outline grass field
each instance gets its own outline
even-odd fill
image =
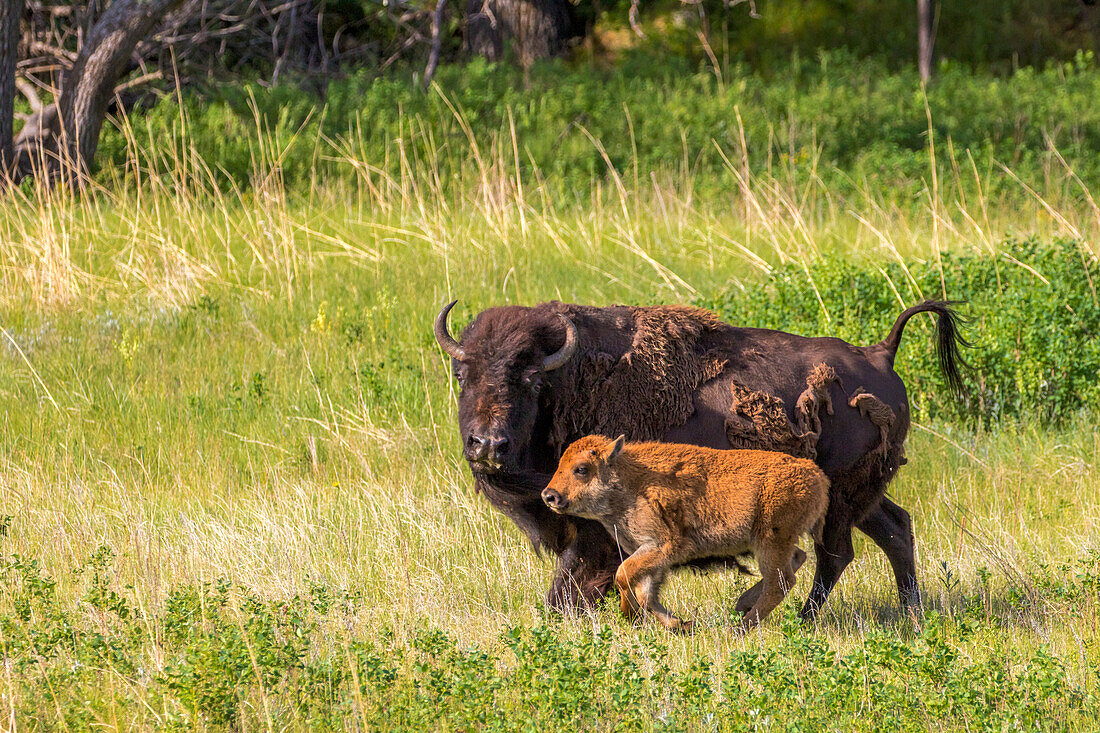
[[[133,184],[72,198],[29,189],[0,210],[0,640],[0,713],[6,727],[31,730],[104,728],[263,729],[818,729],[1090,730],[1100,709],[1100,512],[1099,441],[1090,412],[1053,424],[1034,419],[962,424],[916,419],[905,467],[890,493],[914,514],[926,616],[899,616],[886,558],[865,540],[816,626],[798,625],[792,600],[767,628],[744,638],[733,632],[732,604],[748,580],[732,575],[675,576],[666,603],[699,619],[698,634],[684,639],[622,621],[612,607],[575,620],[546,617],[541,605],[553,563],[530,552],[519,532],[477,496],[457,449],[455,388],[429,326],[441,302],[459,297],[454,329],[486,306],[556,298],[597,304],[701,301],[756,287],[777,264],[797,263],[811,274],[820,255],[842,255],[871,267],[964,252],[998,259],[1005,236],[1072,237],[1094,258],[1100,211],[1068,170],[1057,181],[1020,181],[1011,200],[986,200],[980,175],[970,197],[945,199],[934,176],[910,206],[887,205],[870,189],[844,199],[822,186],[795,187],[730,158],[728,196],[696,200],[688,177],[613,175],[585,201],[558,204],[516,172],[510,155],[472,160],[459,193],[439,185],[429,160],[396,179],[347,157],[362,179],[287,192],[278,176],[278,152],[259,145],[250,190],[219,194],[181,152],[175,178],[141,177],[142,152],[135,143]],[[904,350],[931,349],[930,338],[910,338]],[[794,597],[804,597],[811,573],[804,571]]]

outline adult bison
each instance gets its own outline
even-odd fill
[[[808,338],[772,330],[732,327],[705,310],[685,306],[597,307],[549,302],[530,307],[506,306],[483,310],[456,341],[448,332],[447,319],[454,302],[442,308],[435,321],[435,337],[452,362],[460,386],[459,423],[464,452],[480,492],[523,530],[536,548],[548,548],[559,557],[546,602],[564,612],[588,605],[606,594],[623,554],[598,522],[553,514],[540,498],[566,446],[587,434],[698,444],[702,446],[774,449],[815,459],[832,481],[822,541],[815,543],[817,570],[802,616],[813,617],[853,557],[852,526],[866,533],[889,557],[903,605],[919,604],[910,514],[884,496],[886,486],[905,461],[903,445],[910,425],[906,389],[892,367],[906,322],[918,312],[936,313],[938,362],[953,388],[960,385],[957,318],[947,302],[928,301],[903,311],[882,343],[859,348],[836,338]],[[713,557],[692,564],[723,561]]]

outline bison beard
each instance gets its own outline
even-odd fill
[[[446,330],[446,308],[437,322],[437,338],[463,372],[464,387],[458,403],[463,442],[480,435],[508,438],[510,452],[498,463],[470,462],[478,491],[520,527],[538,551],[545,548],[559,557],[546,602],[562,612],[588,606],[608,592],[622,556],[616,543],[597,522],[551,514],[539,497],[567,444],[587,434],[626,435],[629,440],[665,440],[717,447],[766,448],[814,458],[831,479],[830,504],[821,541],[815,544],[818,569],[802,615],[814,616],[852,556],[851,529],[858,526],[888,555],[903,603],[918,603],[911,522],[906,511],[884,497],[886,486],[904,461],[903,444],[910,424],[904,387],[892,368],[905,323],[918,312],[938,315],[937,346],[941,365],[954,386],[959,383],[958,323],[948,303],[928,301],[903,312],[883,343],[858,348],[837,339],[799,337],[772,330],[731,328],[706,311],[683,306],[598,308],[551,302],[528,308],[511,306],[484,310],[455,343]],[[705,558],[691,565],[740,567],[735,558]],[[525,402],[517,383],[539,382]],[[548,356],[567,351],[571,356],[561,364]],[[842,385],[862,385],[851,397]],[[563,336],[563,315],[571,336]]]

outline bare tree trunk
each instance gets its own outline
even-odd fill
[[[14,101],[16,89],[15,82],[20,25],[23,7],[23,0],[0,0],[0,187],[11,172],[14,161]]]
[[[52,180],[62,179],[77,187],[86,179],[98,145],[100,132],[119,79],[127,69],[138,42],[148,37],[159,23],[185,0],[114,0],[81,36],[79,49],[69,69],[62,76],[57,101],[34,111],[15,141],[15,158],[20,174],[43,175]]]
[[[917,0],[918,18],[918,67],[921,80],[925,82],[929,81],[932,74],[934,42],[934,0]]]
[[[442,42],[442,32],[443,12],[447,0],[437,0],[436,7],[432,15],[431,38],[429,58],[426,67],[422,84],[425,89],[429,88],[438,66]]]
[[[63,144],[59,150],[60,165],[70,180],[82,178],[86,175],[97,148],[101,129],[117,82],[138,42],[148,36],[165,16],[184,0],[114,0],[86,36],[71,70],[62,79],[59,107]]]
[[[507,45],[512,45],[521,64],[527,68],[534,60],[551,57],[561,52],[569,38],[574,35],[570,6],[567,0],[467,0],[466,50],[494,61],[502,60]]]

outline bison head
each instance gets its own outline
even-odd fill
[[[563,313],[553,316],[514,306],[485,310],[465,329],[459,343],[449,333],[446,320],[456,301],[444,307],[437,316],[434,329],[437,342],[451,358],[455,376],[459,383],[459,423],[465,457],[475,471],[489,473],[517,465],[528,446],[539,413],[540,395],[548,373],[565,365],[576,351],[578,338],[576,326]]]

